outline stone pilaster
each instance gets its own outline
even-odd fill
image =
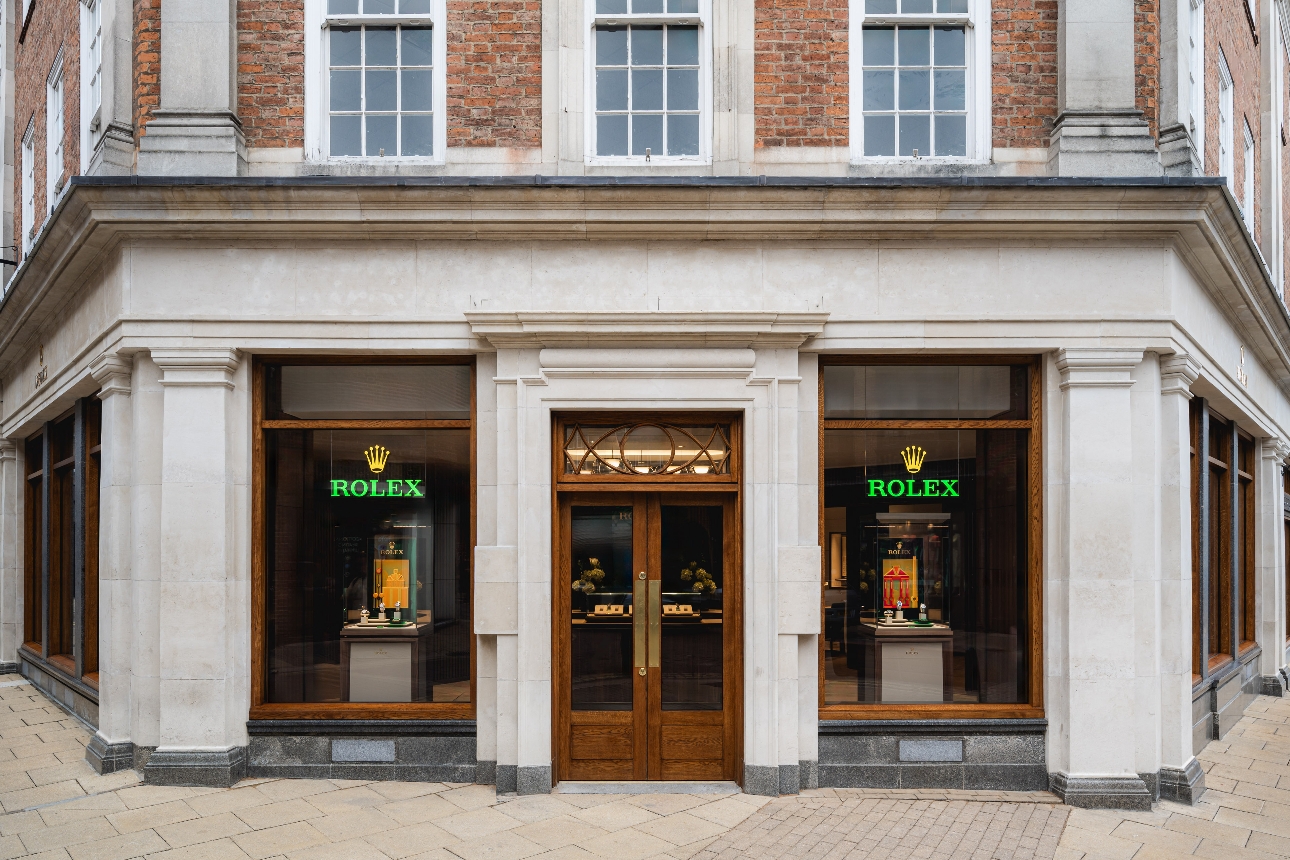
[[[0,442],[0,663],[12,671],[18,662],[18,649],[23,640],[24,574],[22,491],[24,485],[23,460],[18,443],[3,438]]]
[[[100,774],[133,767],[131,672],[134,598],[132,578],[132,507],[133,419],[131,399],[133,363],[131,357],[106,352],[91,364],[91,374],[99,385],[102,413],[100,468],[99,579],[99,727],[87,748],[85,756]]]
[[[151,358],[162,370],[161,557],[163,571],[158,590],[160,665],[160,744],[145,766],[145,780],[159,784],[230,785],[245,775],[246,715],[249,704],[249,573],[239,535],[249,504],[244,466],[238,455],[239,440],[246,434],[241,399],[234,395],[239,356],[235,349],[153,349]]]
[[[1255,477],[1256,499],[1256,638],[1263,650],[1259,659],[1259,672],[1263,676],[1262,693],[1282,696],[1284,688],[1280,671],[1285,665],[1285,644],[1287,640],[1286,597],[1286,571],[1284,529],[1284,485],[1282,469],[1290,455],[1290,444],[1281,438],[1270,437],[1260,440],[1259,471]]]
[[[1134,0],[1059,0],[1058,47],[1058,116],[1049,142],[1049,174],[1064,176],[1159,176],[1163,169],[1146,120],[1135,106],[1134,38]]]
[[[1047,665],[1049,709],[1049,758],[1053,790],[1072,806],[1150,809],[1151,793],[1137,772],[1136,727],[1136,587],[1132,558],[1135,542],[1133,406],[1130,391],[1143,351],[1131,349],[1091,348],[1060,350],[1056,360],[1061,392],[1061,472],[1049,478],[1056,483],[1056,515],[1062,518],[1048,576],[1049,627]]]
[[[1202,159],[1191,128],[1191,120],[1190,17],[1191,0],[1162,0],[1159,7],[1160,21],[1159,151],[1163,173],[1172,176],[1193,176],[1203,174]],[[1197,129],[1195,134],[1202,134],[1203,130]]]

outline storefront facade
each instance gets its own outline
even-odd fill
[[[591,180],[76,180],[1,307],[0,654],[98,728],[88,756],[102,770],[139,766],[149,782],[223,784],[246,775],[475,781],[526,794],[584,780],[732,781],[759,795],[830,786],[1052,789],[1073,804],[1142,807],[1158,796],[1193,801],[1204,785],[1194,753],[1227,730],[1254,694],[1284,692],[1287,658],[1284,464],[1290,449],[1290,320],[1221,180],[905,180],[686,180],[615,184]]]

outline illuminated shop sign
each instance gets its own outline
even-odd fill
[[[872,497],[903,497],[908,498],[931,497],[959,497],[958,479],[867,479],[867,496]],[[901,457],[908,473],[915,474],[920,471],[927,454],[926,450],[918,446],[909,446],[901,451]]]
[[[330,479],[330,497],[402,497],[425,498],[425,493],[422,480],[404,479],[358,479],[354,480],[338,479]],[[388,449],[379,445],[375,445],[365,450],[364,454],[370,470],[378,476],[384,469],[391,453]]]

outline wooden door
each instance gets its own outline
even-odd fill
[[[741,652],[740,607],[741,577],[736,499],[732,493],[571,493],[559,503],[560,538],[555,595],[558,778],[572,780],[730,780],[738,778]]]

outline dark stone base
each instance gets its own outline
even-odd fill
[[[477,779],[475,723],[467,720],[354,720],[350,721],[264,720],[247,722],[250,743],[248,748],[247,775],[252,777],[317,778],[454,782],[474,783]]]
[[[495,761],[478,761],[476,765],[476,775],[475,780],[476,784],[489,785],[495,785],[497,777],[497,765]]]
[[[100,775],[134,768],[134,744],[128,741],[109,743],[100,734],[95,733],[86,747],[85,758]]]
[[[1171,801],[1190,805],[1194,805],[1205,790],[1205,773],[1194,757],[1182,769],[1169,767],[1161,768],[1157,776],[1158,799]]]
[[[93,729],[97,729],[98,721],[98,701],[92,690],[82,685],[70,682],[65,675],[23,657],[20,664],[20,673],[62,707],[87,724]]]
[[[1051,777],[1051,790],[1068,805],[1082,808],[1101,809],[1124,809],[1150,811],[1152,804],[1152,795],[1147,785],[1140,777],[1096,778],[1068,777],[1065,773],[1053,773]]]
[[[799,762],[800,784],[800,790],[809,790],[819,788],[819,767],[817,761],[807,760],[802,760]]]
[[[498,794],[515,794],[517,789],[518,767],[514,765],[499,765],[495,766],[495,780],[496,789]]]
[[[225,750],[174,750],[158,749],[151,753],[143,770],[145,783],[155,785],[221,787],[230,787],[247,776],[246,747],[232,747]]]
[[[800,765],[779,765],[779,795],[786,795],[798,794],[801,789]]]
[[[20,672],[21,664],[17,662],[0,662],[0,675],[9,674],[19,674]]]
[[[515,790],[518,795],[550,794],[552,790],[552,768],[548,766],[521,766],[516,768],[516,781]]]
[[[1287,693],[1281,675],[1271,675],[1269,676],[1262,676],[1262,685],[1261,694],[1274,697],[1282,697]]]
[[[133,751],[133,769],[142,772],[146,766],[149,759],[157,747],[135,745]]]
[[[780,793],[780,767],[745,765],[743,789],[744,793],[760,796],[778,797]]]

